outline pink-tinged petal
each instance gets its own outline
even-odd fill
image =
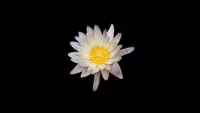
[[[103,79],[107,81],[109,77],[109,72],[108,71],[104,69],[105,70],[101,70],[101,72]]]
[[[118,63],[114,63],[112,66],[112,68],[109,72],[115,76],[121,79],[123,79],[123,77],[121,69]]]
[[[75,38],[80,44],[80,38],[77,36],[75,36]]]
[[[77,65],[76,65],[70,73],[71,74],[76,74],[82,72],[84,69],[85,71],[85,68],[81,66]]]
[[[121,56],[129,54],[135,50],[135,47],[127,47],[129,48],[125,48],[120,50],[120,54]]]
[[[113,38],[114,34],[114,25],[112,23],[107,33],[108,38],[109,36],[110,42]]]
[[[91,73],[92,72],[86,69],[82,72],[81,77],[81,78],[89,76]]]
[[[99,72],[94,75],[93,89],[94,92],[97,90],[100,82],[100,72]]]
[[[77,49],[77,45],[78,47],[79,43],[72,41],[71,40],[70,44],[76,51]]]

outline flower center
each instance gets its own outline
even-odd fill
[[[90,54],[90,58],[93,63],[98,64],[103,64],[107,61],[109,54],[108,49],[102,46],[95,46],[91,49]]]

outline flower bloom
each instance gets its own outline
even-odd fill
[[[71,57],[71,61],[78,64],[74,67],[70,73],[71,74],[76,74],[82,72],[81,74],[81,78],[91,75],[91,74],[94,75],[93,90],[94,91],[96,91],[99,85],[100,81],[100,76],[101,74],[104,80],[108,80],[109,76],[109,73],[121,79],[123,79],[123,77],[121,69],[118,63],[122,58],[122,56],[130,53],[135,49],[134,47],[130,47],[122,49],[122,45],[118,45],[122,35],[121,33],[116,34],[116,36],[114,36],[114,27],[112,23],[108,31],[105,29],[102,34],[100,28],[96,25],[95,25],[93,30],[91,27],[87,26],[86,31],[87,29],[87,33],[85,34],[81,32],[78,32],[78,36],[74,36],[77,41],[78,42],[72,41],[71,40],[70,45],[77,51],[75,52],[70,52],[67,56]]]

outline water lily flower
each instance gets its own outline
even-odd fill
[[[78,64],[74,67],[70,73],[70,74],[74,74],[81,73],[81,78],[86,77],[90,75],[94,75],[93,87],[93,91],[96,91],[99,85],[100,81],[100,76],[101,74],[104,80],[108,80],[109,76],[109,72],[110,73],[120,79],[123,79],[123,77],[121,69],[118,63],[122,58],[123,55],[126,55],[130,53],[135,49],[134,47],[130,47],[122,49],[122,45],[118,45],[122,35],[121,33],[116,34],[116,36],[114,36],[114,26],[112,23],[108,31],[105,29],[102,33],[98,25],[95,25],[93,30],[91,27],[87,26],[86,31],[87,29],[87,33],[85,34],[81,32],[78,32],[78,36],[74,36],[77,42],[73,41],[70,42],[70,45],[77,51],[75,52],[71,52],[67,55],[71,58],[72,63],[73,62]]]

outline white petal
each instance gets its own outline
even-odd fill
[[[116,46],[115,47],[114,43],[110,43],[108,49],[109,52],[113,51],[113,50]]]
[[[76,50],[78,49],[76,48],[79,44],[79,43],[72,41],[71,40],[70,45]]]
[[[102,64],[97,67],[101,70],[102,70],[106,67],[104,66],[106,65]]]
[[[77,36],[75,36],[75,38],[80,44],[81,45],[87,45],[88,43],[86,39],[81,38]]]
[[[83,33],[82,32],[78,32],[80,39],[85,40],[86,40],[86,35]]]
[[[93,33],[93,29],[89,26],[87,26],[86,29],[87,33]]]
[[[91,71],[90,71],[86,69],[82,72],[81,77],[82,78],[88,76],[91,74]]]
[[[81,52],[81,54],[79,56],[84,59],[90,59],[88,54],[84,52]]]
[[[91,64],[87,62],[89,62],[90,61],[83,59],[81,60],[80,60],[78,64],[81,66],[86,67],[87,67]]]
[[[121,38],[122,35],[123,34],[119,33],[113,38],[112,42],[115,47],[119,42]]]
[[[102,36],[101,30],[100,29],[98,25],[95,25],[94,28],[94,36],[97,38],[101,38]]]
[[[114,25],[112,23],[107,33],[108,38],[109,36],[110,42],[113,38],[114,34]]]
[[[110,72],[110,73],[117,77],[121,79],[123,79],[123,75],[122,74],[121,69],[118,63],[114,63],[112,66],[112,69],[108,71]]]
[[[107,39],[107,31],[106,28],[103,32],[103,37],[105,38],[106,37]]]
[[[76,65],[72,71],[71,70],[70,74],[76,74],[82,72],[84,69],[85,71],[85,68],[81,66],[77,65]]]
[[[111,70],[111,65],[109,64],[110,65],[106,65],[105,69],[107,70]]]
[[[118,53],[118,52],[122,46],[123,45],[117,45],[111,53],[110,52],[109,58],[111,58]]]
[[[100,81],[100,72],[99,72],[95,74],[94,77],[93,87],[93,91],[96,91],[98,88]]]
[[[81,53],[80,54],[82,53],[80,52],[89,53],[89,49],[86,48],[82,46],[77,46],[77,50]]]
[[[104,69],[105,70],[101,70],[101,73],[104,80],[108,80],[109,76],[109,72],[108,71]]]
[[[90,63],[88,70],[92,70],[92,69],[96,68],[96,64],[92,63]]]
[[[121,60],[122,59],[121,55],[117,54],[112,58],[114,61],[115,62],[117,62]]]
[[[87,39],[90,46],[92,47],[97,44],[97,43],[94,38],[94,32],[92,28],[88,26],[87,27]]]
[[[101,70],[98,68],[96,68],[92,70],[92,74],[99,72]]]
[[[79,63],[80,61],[80,57],[78,56],[73,56],[75,57],[71,58],[71,61],[75,63]]]
[[[113,59],[108,59],[106,62],[106,64],[112,64],[113,63]]]
[[[126,55],[134,51],[135,49],[135,47],[127,47],[129,48],[125,48],[120,50],[120,54],[121,56]]]
[[[101,40],[100,45],[104,44],[104,41],[109,38],[107,36],[107,32],[106,28],[103,32],[102,37],[102,42]]]
[[[80,53],[76,52],[70,52],[69,54],[68,52],[68,56],[72,58],[78,55]]]

